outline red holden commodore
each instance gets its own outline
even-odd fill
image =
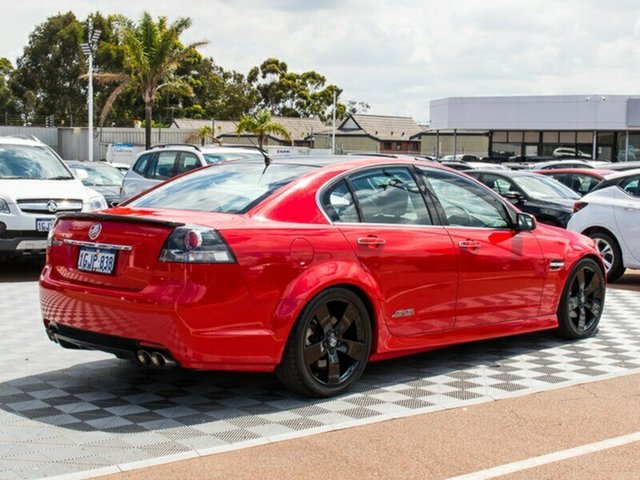
[[[168,181],[113,209],[100,212],[60,215],[49,235],[46,265],[40,278],[41,306],[46,331],[51,339],[66,348],[102,350],[155,368],[172,367],[207,370],[272,371],[291,389],[309,396],[331,396],[345,391],[359,379],[367,363],[458,343],[554,328],[562,336],[575,339],[593,335],[601,316],[605,294],[605,276],[601,259],[591,239],[571,232],[539,224],[484,186],[461,173],[425,161],[375,157],[363,158],[327,156],[232,162],[205,167]]]

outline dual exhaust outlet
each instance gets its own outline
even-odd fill
[[[141,349],[137,351],[136,358],[138,363],[144,366],[150,366],[158,368],[169,368],[177,366],[177,362],[163,353],[156,351],[151,352],[146,350]]]

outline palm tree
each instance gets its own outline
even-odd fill
[[[206,142],[210,140],[213,144],[214,143],[221,145],[220,139],[215,138],[213,129],[211,126],[205,125],[192,134],[187,138],[187,142],[193,143],[198,142],[204,146]]]
[[[269,134],[278,134],[282,136],[293,144],[290,134],[286,128],[279,123],[272,121],[270,112],[266,110],[260,110],[253,116],[247,115],[243,115],[236,126],[236,132],[238,136],[245,132],[253,133],[258,139],[259,148],[262,150],[266,139]]]
[[[109,111],[118,95],[130,87],[135,88],[141,93],[145,106],[145,143],[147,150],[151,145],[152,110],[159,90],[168,86],[179,91],[184,95],[194,94],[186,83],[171,77],[173,73],[183,59],[194,49],[208,42],[196,42],[186,46],[182,45],[179,39],[180,35],[191,26],[191,20],[187,18],[179,18],[169,25],[166,17],[159,17],[156,23],[147,11],[145,12],[137,26],[129,23],[122,26],[121,39],[125,60],[125,72],[110,72],[98,73],[93,76],[97,82],[118,84],[106,100],[100,116],[100,124],[103,125]]]

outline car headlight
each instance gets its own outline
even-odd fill
[[[4,199],[0,198],[0,213],[4,213],[8,214],[11,213],[7,202]]]
[[[103,196],[98,196],[90,198],[89,202],[89,211],[100,210],[109,208]]]

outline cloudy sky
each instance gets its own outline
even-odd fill
[[[186,42],[206,40],[210,43],[201,50],[221,65],[244,73],[267,58],[275,57],[288,63],[290,70],[300,72],[313,69],[325,75],[328,81],[344,89],[343,100],[365,101],[371,105],[369,113],[385,115],[408,115],[421,122],[429,119],[429,100],[453,96],[533,94],[640,94],[640,2],[636,0],[387,0],[185,0],[179,1],[149,0],[24,0],[20,2],[4,2],[0,28],[3,33],[0,54],[15,62],[34,27],[51,15],[71,10],[82,20],[91,12],[120,13],[137,20],[145,9],[155,16],[189,16],[194,23],[183,38]]]

